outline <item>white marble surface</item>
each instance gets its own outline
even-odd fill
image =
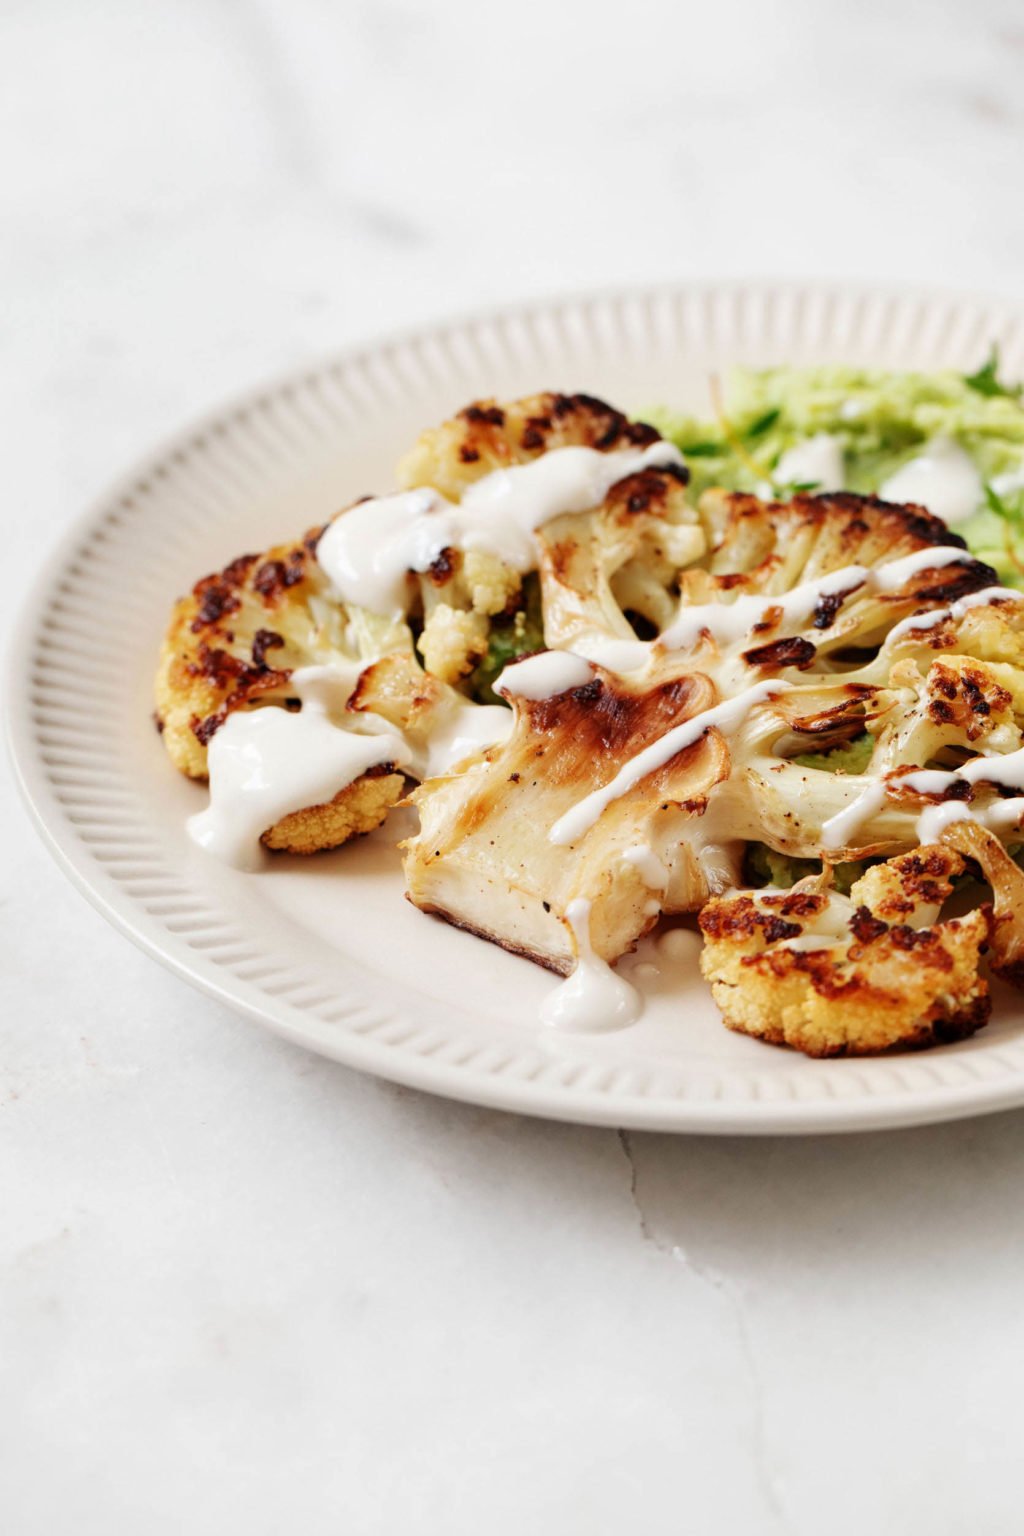
[[[0,880],[0,1529],[12,1536],[319,1533],[744,1532],[1010,1533],[1020,1530],[1024,1116],[846,1141],[678,1141],[552,1126],[451,1106],[359,1077],[279,1043],[173,980],[114,934],[60,878],[17,808],[3,766]],[[1013,290],[1024,260],[1024,21],[1018,0],[867,0],[847,8],[800,0],[504,6],[395,3],[14,0],[0,10],[0,402],[7,627],[21,582],[80,505],[160,433],[259,375],[370,334],[496,300],[641,279],[743,272],[872,276]]]

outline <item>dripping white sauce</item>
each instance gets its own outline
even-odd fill
[[[983,502],[983,486],[977,467],[961,445],[948,436],[938,436],[926,444],[922,453],[901,467],[880,488],[879,494],[884,499],[897,503],[913,502],[923,506],[949,524],[955,524],[971,516]]]
[[[899,781],[901,785],[923,795],[936,795],[945,793],[948,788],[956,782],[956,776],[952,771],[925,769],[901,776]]]
[[[984,807],[978,807],[954,800],[927,807],[918,818],[916,826],[917,835],[921,843],[936,841],[946,826],[961,820],[971,821],[992,832],[1003,833],[1019,828],[1024,818],[1024,797],[1014,797],[995,801]]]
[[[776,485],[785,486],[807,484],[822,492],[840,491],[845,483],[845,469],[843,447],[838,437],[825,432],[819,432],[784,452],[772,472]]]
[[[760,683],[676,726],[626,762],[607,784],[588,794],[556,821],[549,833],[549,840],[555,844],[572,844],[591,828],[611,802],[627,793],[643,779],[666,764],[679,752],[698,741],[713,727],[726,733],[737,728],[753,708],[788,690],[792,686],[784,681],[773,680]]]
[[[494,691],[504,696],[518,697],[531,701],[541,701],[585,685],[593,679],[594,670],[591,662],[570,651],[550,650],[516,661],[505,668],[494,685]]]
[[[299,669],[289,681],[289,692],[303,701],[299,713],[274,705],[232,712],[211,740],[208,755],[210,798],[209,807],[188,820],[189,835],[204,849],[241,869],[257,869],[261,861],[260,836],[286,815],[327,802],[371,768],[389,762],[404,766],[411,756],[403,740],[375,716],[358,716],[366,735],[339,726],[332,721],[330,711],[346,701],[356,678],[343,669],[319,668]]]
[[[983,825],[994,831],[1004,831],[1019,827],[1024,817],[1024,797],[1014,797],[994,802],[985,809]]]
[[[682,464],[682,456],[672,444],[659,440],[643,449],[606,452],[577,445],[551,450],[529,463],[493,471],[467,488],[459,504],[451,503],[434,490],[422,488],[361,502],[334,520],[323,534],[317,548],[317,560],[343,602],[384,614],[403,613],[408,600],[408,573],[426,571],[444,549],[488,551],[516,570],[524,573],[536,565],[535,531],[555,517],[599,507],[617,481],[646,467]]]
[[[492,472],[469,486],[457,510],[464,537],[459,547],[487,549],[505,559],[507,563],[525,571],[535,561],[535,548],[530,535],[545,523],[561,515],[583,512],[600,505],[618,480],[647,467],[683,464],[682,454],[671,443],[660,440],[643,449],[603,452],[589,447],[573,446],[550,450],[533,461]]]
[[[409,571],[425,572],[445,548],[454,546],[457,536],[451,506],[440,494],[428,487],[367,499],[334,520],[320,538],[315,557],[339,596],[348,605],[363,607],[380,614],[399,616],[406,608]]]
[[[882,809],[887,797],[885,782],[876,782],[869,785],[845,808],[824,822],[822,829],[822,847],[828,851],[850,846],[854,835],[863,823]]]
[[[937,842],[945,828],[957,821],[974,819],[963,802],[949,801],[929,806],[917,817],[916,828],[916,836],[922,845]]]
[[[593,952],[590,936],[591,901],[578,897],[568,904],[565,914],[575,941],[577,961],[574,971],[546,997],[541,1006],[540,1017],[544,1024],[572,1031],[603,1031],[620,1028],[634,1021],[641,1011],[641,999],[635,988]]]
[[[1024,747],[1014,751],[997,755],[978,755],[954,770],[921,770],[902,776],[899,782],[922,794],[941,794],[960,781],[971,785],[986,784],[1024,791]]]

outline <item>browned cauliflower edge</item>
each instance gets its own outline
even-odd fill
[[[872,869],[853,885],[848,900],[828,888],[829,876],[802,883],[786,893],[739,891],[709,901],[698,919],[705,939],[700,965],[729,1029],[818,1057],[874,1054],[894,1050],[916,1049],[965,1038],[987,1023],[991,1008],[987,983],[977,972],[990,930],[989,908],[939,923],[937,914],[966,862],[952,847],[929,846],[904,854]]]
[[[382,769],[371,769],[352,784],[339,792],[330,803],[301,809],[284,817],[262,835],[261,843],[271,851],[307,855],[341,846],[351,838],[371,832],[383,823],[388,813],[403,795],[406,782],[403,773],[390,771],[385,764]]]

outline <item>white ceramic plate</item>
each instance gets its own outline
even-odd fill
[[[9,672],[9,728],[20,784],[47,842],[80,889],[127,935],[190,981],[296,1042],[362,1070],[453,1097],[555,1118],[642,1128],[729,1133],[834,1131],[928,1122],[1024,1103],[1024,1010],[1011,995],[999,999],[994,1022],[972,1040],[921,1055],[819,1063],[727,1033],[699,976],[654,983],[642,1022],[623,1033],[594,1036],[555,1033],[537,1024],[537,1005],[553,980],[538,968],[417,912],[405,901],[390,833],[310,861],[278,859],[266,874],[245,875],[221,867],[190,844],[183,823],[206,795],[173,771],[151,723],[151,677],[169,604],[198,576],[239,554],[294,535],[358,494],[390,486],[394,461],[420,430],[479,395],[508,396],[543,388],[588,391],[633,411],[659,401],[706,409],[708,373],[739,363],[839,361],[902,368],[975,367],[996,338],[1008,373],[1024,374],[1024,309],[985,299],[818,286],[750,284],[692,286],[538,305],[443,327],[342,357],[264,389],[198,423],[141,465],[68,531],[24,611]]]

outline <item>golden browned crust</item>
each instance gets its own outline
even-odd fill
[[[292,668],[302,663],[311,625],[307,601],[316,584],[314,552],[320,529],[313,529],[297,544],[279,546],[262,555],[246,555],[233,560],[222,570],[198,580],[190,594],[175,605],[162,648],[155,686],[156,715],[166,749],[177,767],[191,778],[205,778],[207,745],[227,714],[286,684]]]
[[[854,886],[847,904],[823,887],[780,895],[739,892],[710,901],[698,919],[706,941],[700,964],[728,1028],[814,1056],[864,1055],[899,1049],[917,1049],[966,1037],[986,1023],[991,1007],[986,983],[977,972],[990,929],[988,912],[980,909],[963,918],[920,926],[921,917],[937,912],[965,865],[961,856],[949,847],[926,847],[872,869]],[[799,947],[806,934],[820,947]]]
[[[928,712],[934,723],[960,730],[968,741],[973,742],[989,728],[994,713],[1007,715],[1012,702],[1012,694],[1001,685],[988,667],[959,657],[956,664],[941,658],[933,664],[928,673]]]
[[[856,884],[858,900],[877,919],[889,925],[907,922],[922,906],[940,908],[952,893],[954,879],[964,872],[964,860],[948,846],[929,846],[919,848],[869,869]]]
[[[550,449],[567,446],[588,446],[605,452],[629,446],[642,447],[658,440],[660,434],[652,427],[632,421],[609,404],[590,395],[546,392],[505,403],[485,399],[474,402],[440,426],[426,431],[399,466],[399,482],[405,486],[429,485],[456,500],[470,483],[491,471],[535,458]]]
[[[922,570],[911,576],[898,593],[877,595],[875,600],[894,623],[900,606],[947,603],[998,581],[995,571],[969,554],[962,538],[921,507],[891,504],[874,497],[845,493],[798,495],[788,502],[763,501],[748,493],[709,490],[700,498],[700,510],[712,547],[712,586],[721,590],[784,591],[797,583],[852,564],[872,566],[930,546],[964,547],[964,561]],[[844,600],[838,593],[821,597],[811,625],[816,630],[829,630]],[[707,591],[694,600],[706,601],[714,595]]]

